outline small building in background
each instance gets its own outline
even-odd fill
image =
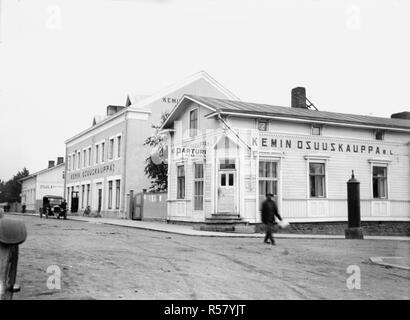
[[[42,205],[42,199],[45,195],[64,196],[64,177],[65,163],[63,157],[58,157],[57,162],[50,160],[47,168],[20,179],[22,185],[21,198],[21,204],[26,206],[25,212],[38,213],[39,209]]]

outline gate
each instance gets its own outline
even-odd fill
[[[143,215],[144,201],[144,193],[142,192],[138,193],[136,193],[133,200],[133,204],[132,209],[133,207],[132,214],[132,219],[135,220],[142,220]]]

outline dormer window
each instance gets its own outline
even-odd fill
[[[259,119],[257,124],[259,132],[260,131],[268,131],[268,121],[266,120]]]
[[[322,126],[318,125],[312,125],[311,130],[311,135],[320,135],[318,136],[322,135]]]
[[[375,139],[378,140],[384,140],[384,131],[382,130],[376,130],[375,133]]]
[[[198,123],[198,109],[195,109],[190,111],[190,120],[189,124],[190,134],[191,137],[197,135]]]

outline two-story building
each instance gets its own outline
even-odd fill
[[[168,146],[170,150],[168,157],[168,220],[177,221],[202,222],[220,215],[237,216],[244,222],[260,223],[260,206],[267,193],[273,193],[276,198],[281,214],[291,222],[347,221],[347,183],[353,171],[360,184],[362,221],[410,221],[410,119],[384,118],[320,111],[309,109],[306,104],[305,89],[300,87],[293,90],[292,107],[284,107],[189,95],[184,96],[172,111],[162,127],[162,132],[169,132]],[[401,113],[404,118],[409,113]]]
[[[140,192],[144,189],[149,189],[151,182],[144,172],[146,161],[150,154],[151,150],[149,146],[144,145],[144,141],[154,133],[153,125],[159,125],[163,114],[170,111],[184,94],[196,94],[218,98],[237,99],[235,95],[221,85],[207,73],[202,71],[159,91],[152,95],[142,95],[128,94],[125,106],[108,106],[106,116],[100,117],[94,117],[92,126],[65,141],[67,163],[66,167],[65,192],[69,207],[72,212],[82,212],[88,207],[95,213],[99,213],[105,217],[131,218],[127,213],[128,196],[131,190],[135,192]]]

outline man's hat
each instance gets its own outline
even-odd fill
[[[271,193],[267,193],[266,196],[274,197],[272,196],[275,196]]]

